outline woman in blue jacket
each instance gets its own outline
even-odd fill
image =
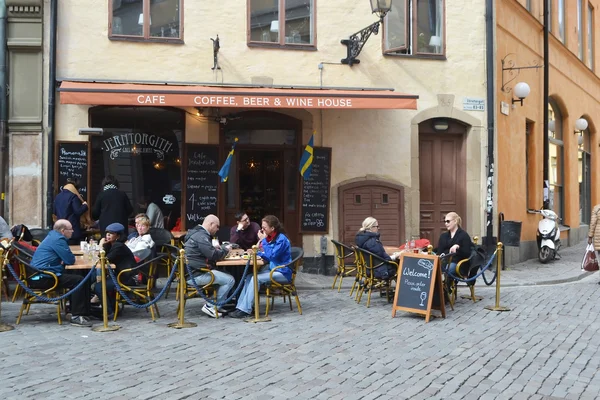
[[[257,256],[261,257],[265,264],[257,275],[257,278],[259,286],[270,281],[271,270],[277,267],[291,263],[291,245],[289,240],[284,233],[283,227],[277,217],[270,215],[266,215],[262,220],[262,228],[257,234],[259,239]],[[238,300],[235,311],[228,315],[231,317],[236,318],[244,318],[250,316],[254,302],[254,285],[253,276],[249,275],[246,279],[244,286]],[[288,266],[273,272],[273,278],[276,282],[283,283],[289,283],[292,278],[292,271]]]

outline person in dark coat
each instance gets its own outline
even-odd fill
[[[68,241],[69,244],[79,244],[83,238],[83,234],[80,222],[81,217],[88,209],[88,205],[78,191],[78,182],[76,179],[68,178],[66,184],[56,197],[54,201],[54,213],[58,219],[67,219],[71,224],[73,229],[73,233],[71,237]]]
[[[115,274],[118,276],[120,272],[127,269],[134,268],[137,264],[133,254],[129,248],[119,238],[125,236],[125,229],[123,225],[119,223],[111,223],[106,228],[106,233],[105,238],[101,239],[100,245],[106,254],[105,256],[110,263],[115,265]],[[100,303],[102,298],[102,291],[101,284],[97,282],[94,286],[94,293],[98,296],[92,299],[92,303]],[[125,285],[130,286],[137,284],[132,274],[127,275],[123,274],[120,279]],[[106,282],[107,292],[114,292],[115,288],[112,279],[108,278]],[[114,296],[108,298],[108,313],[111,314],[114,309]]]
[[[363,222],[361,227],[355,237],[355,242],[357,246],[374,254],[385,260],[394,261],[399,257],[400,253],[396,252],[391,256],[387,254],[380,240],[379,225],[377,220],[372,217],[367,217]],[[381,279],[386,279],[395,276],[397,272],[397,267],[391,264],[385,264],[375,269],[374,274],[375,277]]]
[[[450,260],[448,269],[451,275],[456,276],[456,266],[461,260],[471,257],[472,242],[468,233],[461,228],[462,219],[456,212],[451,212],[446,215],[444,222],[448,231],[441,234],[436,251],[437,255],[444,254],[454,254]]]
[[[127,228],[128,224],[128,217],[133,213],[133,207],[126,193],[118,189],[119,187],[118,181],[112,175],[107,175],[102,182],[103,190],[98,196],[92,210],[92,218],[99,221],[99,227],[103,238],[106,232],[106,227],[110,224],[116,222]],[[125,241],[127,235],[121,235],[119,241]]]

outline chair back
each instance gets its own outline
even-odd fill
[[[33,239],[40,241],[40,242],[44,240],[50,231],[49,229],[34,228],[29,230]]]
[[[374,273],[377,268],[387,264],[393,265],[397,264],[388,260],[382,258],[377,255],[357,246],[356,250],[359,257],[359,261],[362,266],[363,271],[366,275],[372,279],[374,278]]]
[[[12,242],[12,247],[15,251],[15,254],[22,254],[28,258],[31,259],[36,249],[36,247],[31,245],[26,242],[16,241],[16,240]]]
[[[335,249],[335,254],[338,264],[343,267],[346,263],[345,259],[355,255],[355,252],[353,248],[349,246],[335,240],[331,239]]]
[[[170,245],[174,237],[171,232],[163,228],[150,228],[149,233],[156,246],[159,248],[163,245],[167,244]]]

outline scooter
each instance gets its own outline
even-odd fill
[[[538,257],[540,262],[544,264],[557,257],[560,258],[557,251],[561,248],[560,231],[558,223],[559,219],[558,215],[554,211],[547,209],[543,209],[541,210],[533,210],[534,212],[542,215],[543,219],[539,221],[536,238],[538,247]]]

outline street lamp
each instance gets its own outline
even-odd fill
[[[514,94],[516,95],[517,99],[512,99],[512,104],[517,103],[515,102],[520,102],[521,106],[523,105],[523,100],[528,96],[530,92],[530,88],[528,84],[524,82],[520,82],[515,85],[514,90]]]
[[[371,34],[378,34],[379,26],[383,21],[384,18],[391,9],[392,4],[392,0],[370,0],[372,11],[372,13],[377,14],[380,20],[353,34],[347,39],[341,40],[342,44],[347,46],[347,57],[341,60],[341,63],[351,66],[361,62],[357,58]]]

